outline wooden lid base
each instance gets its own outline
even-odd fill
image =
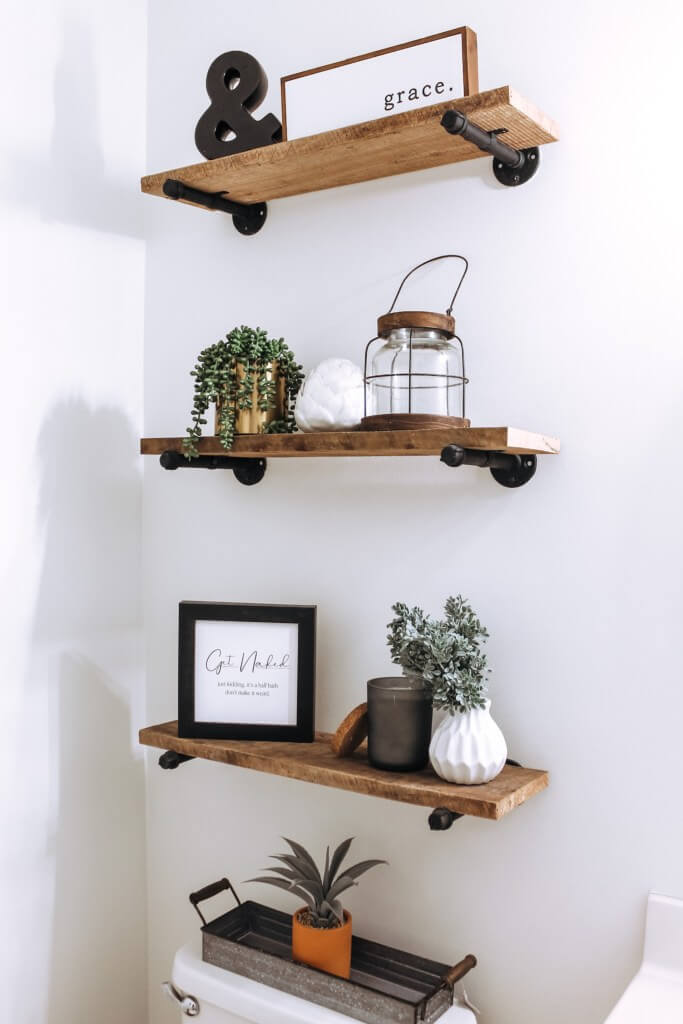
[[[377,322],[377,332],[379,337],[385,337],[391,332],[398,329],[407,329],[422,330],[426,329],[441,331],[451,339],[455,333],[455,319],[448,314],[424,311],[398,311],[381,315]]]
[[[367,416],[361,420],[360,429],[367,431],[432,429],[442,427],[470,427],[470,420],[465,418],[411,413],[401,414],[397,413]]]

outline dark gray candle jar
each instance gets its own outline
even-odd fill
[[[368,754],[370,763],[377,768],[390,771],[414,771],[423,769],[428,764],[432,724],[432,700],[419,676],[376,677],[367,682],[368,722]]]

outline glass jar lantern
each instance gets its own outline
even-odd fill
[[[364,365],[365,399],[365,414],[361,424],[362,430],[411,429],[441,426],[470,426],[465,416],[465,389],[468,382],[465,373],[463,341],[455,334],[455,320],[450,314],[468,268],[467,260],[463,256],[447,255],[430,259],[413,268],[402,281],[388,312],[377,318],[377,336],[366,345]],[[408,277],[422,267],[443,259],[463,260],[464,269],[448,309],[443,313],[423,311],[394,311],[395,304]]]

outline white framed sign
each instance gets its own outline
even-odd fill
[[[283,139],[291,140],[445,101],[457,99],[478,92],[477,49],[476,34],[466,26],[281,78]]]
[[[251,605],[181,602],[179,609],[179,735],[185,737],[262,739],[312,741],[314,734],[315,607],[309,606]]]

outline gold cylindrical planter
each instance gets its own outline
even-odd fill
[[[285,418],[286,401],[285,382],[284,378],[278,376],[279,365],[278,361],[273,361],[267,372],[267,380],[277,379],[274,406],[266,410],[259,409],[258,372],[253,370],[254,382],[251,397],[252,408],[239,410],[236,417],[235,430],[235,435],[250,434],[259,434],[265,432],[266,428],[272,421]],[[221,407],[221,401],[216,401],[215,434],[219,434],[219,415]],[[243,363],[237,363],[236,368],[237,379],[241,382],[245,375],[245,368]]]

